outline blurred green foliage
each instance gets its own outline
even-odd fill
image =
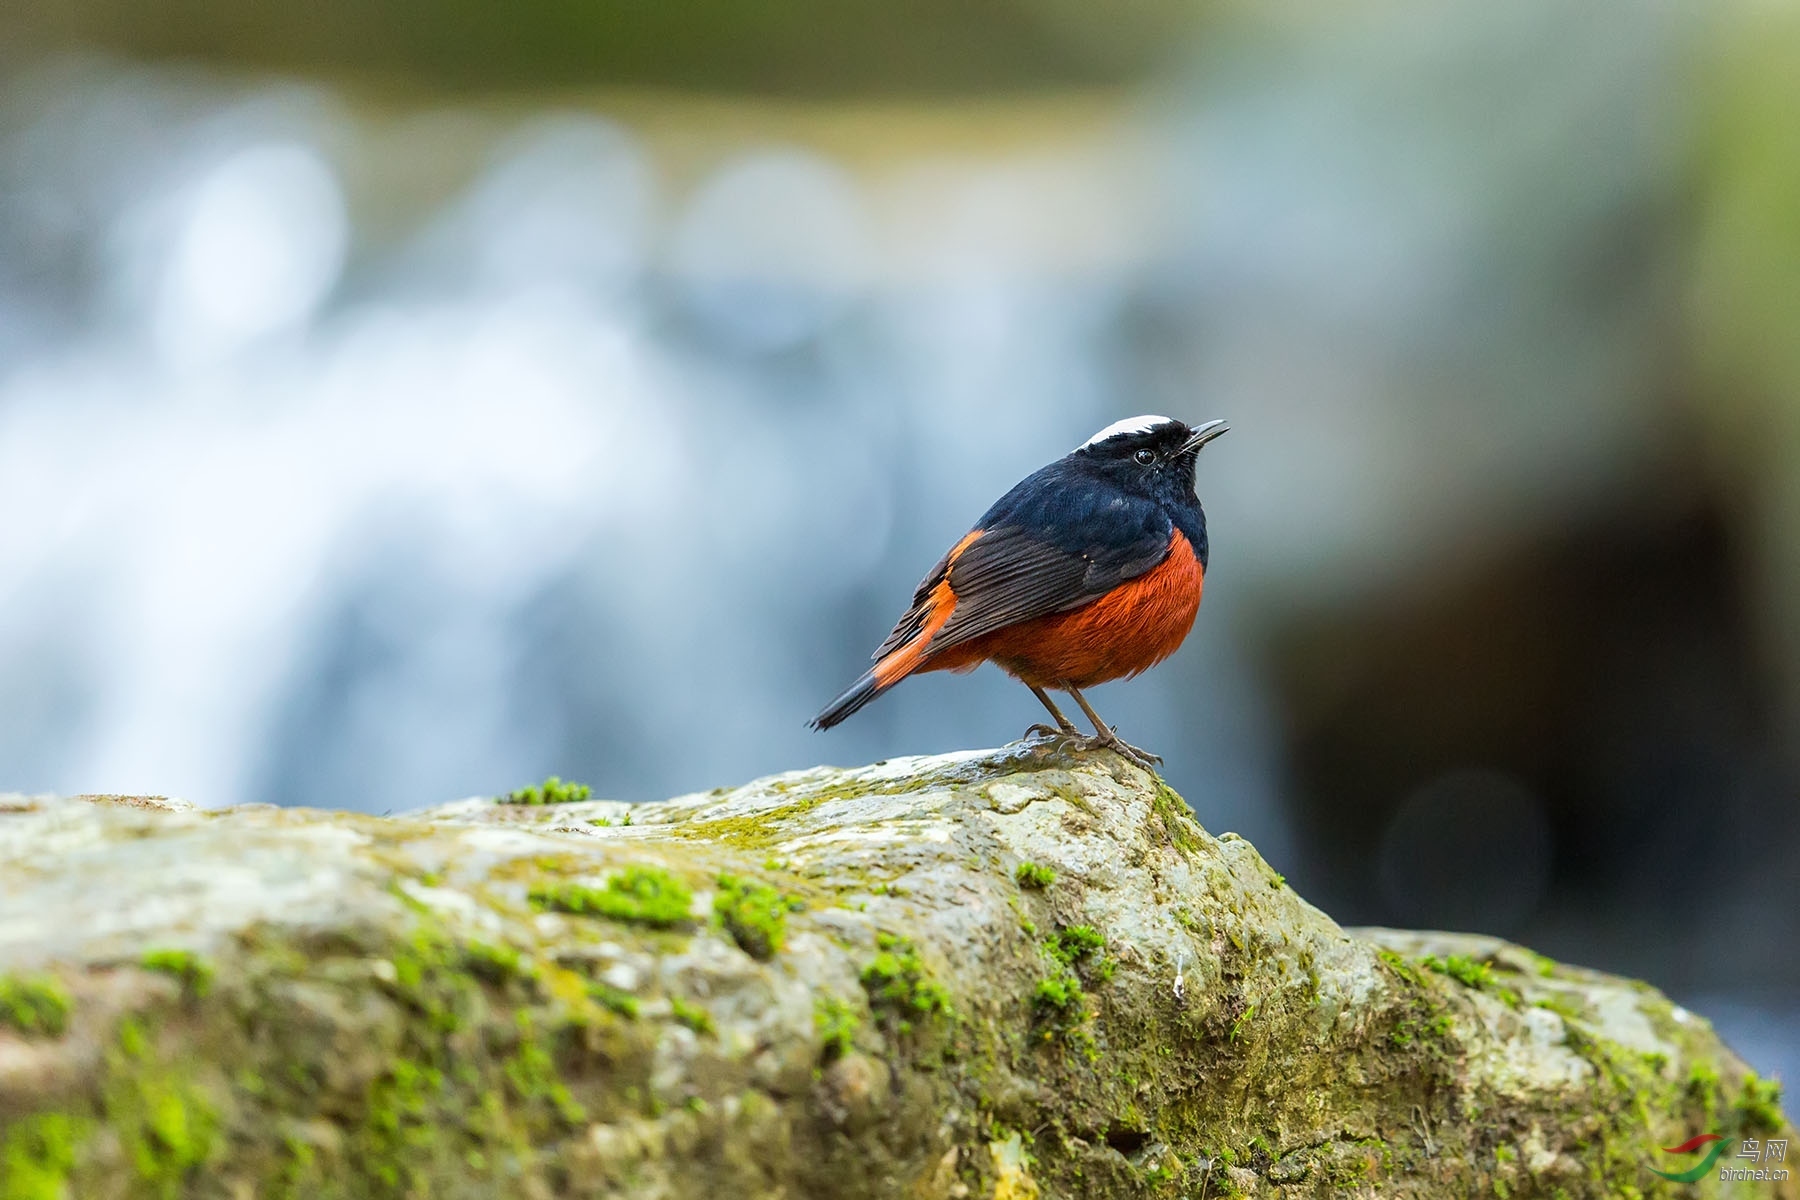
[[[457,0],[326,0],[310,5],[242,5],[223,0],[25,0],[8,20],[19,43],[55,48],[90,44],[139,55],[191,57],[313,74],[408,78],[450,88],[642,85],[794,95],[979,92],[1118,82],[1154,69],[1199,10],[1172,0],[1120,0],[1100,7],[1055,0],[984,4],[921,0],[900,4],[837,4],[814,0],[693,0],[679,5],[630,0],[597,3],[551,0],[525,5],[496,5]]]

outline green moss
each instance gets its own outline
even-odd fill
[[[1378,959],[1403,981],[1416,987],[1425,987],[1425,981],[1415,966],[1401,955],[1391,950],[1383,949],[1378,952]]]
[[[1641,1169],[1645,1134],[1672,1117],[1690,1132],[1732,1128],[1719,1122],[1723,1106],[1716,1073],[1708,1063],[1697,1061],[1683,1083],[1664,1078],[1665,1062],[1607,1038],[1594,1036],[1585,1024],[1571,1022],[1565,1029],[1565,1042],[1595,1068],[1596,1078],[1587,1108],[1598,1118],[1598,1125],[1576,1145],[1588,1158],[1593,1177],[1610,1181],[1636,1178]],[[1632,1196],[1640,1194],[1627,1186],[1615,1194]],[[1666,1143],[1650,1141],[1651,1147]]]
[[[710,1034],[714,1032],[714,1023],[711,1015],[705,1008],[674,995],[670,1000],[673,1016],[676,1021],[700,1034]]]
[[[537,1035],[536,1025],[530,1012],[521,1010],[514,1017],[518,1043],[513,1055],[502,1068],[510,1091],[523,1105],[549,1110],[566,1129],[578,1126],[588,1118],[584,1108],[575,1101],[558,1073],[554,1060]]]
[[[1494,981],[1491,965],[1460,955],[1452,955],[1442,959],[1434,955],[1425,955],[1419,961],[1422,966],[1446,975],[1469,987],[1477,989],[1492,986]]]
[[[495,945],[471,940],[463,946],[463,965],[473,976],[496,985],[504,985],[517,978],[528,977],[534,972],[519,951],[509,946]]]
[[[539,806],[581,802],[590,799],[592,789],[587,785],[565,781],[555,776],[550,776],[541,785],[530,785],[498,798],[496,802],[500,804],[527,806]]]
[[[439,1107],[444,1087],[444,1075],[435,1067],[403,1058],[397,1061],[372,1084],[366,1096],[366,1120],[361,1135],[369,1150],[363,1167],[391,1193],[416,1186],[423,1180],[411,1163],[419,1158],[435,1138],[433,1118]]]
[[[1423,990],[1408,1001],[1399,1011],[1404,1014],[1396,1022],[1388,1037],[1388,1044],[1397,1050],[1416,1047],[1428,1057],[1442,1057],[1449,1048],[1443,1044],[1453,1035],[1454,1024],[1450,1014],[1428,992]]]
[[[686,886],[664,869],[645,866],[629,866],[613,874],[602,889],[569,882],[543,883],[531,886],[528,900],[539,910],[596,916],[627,923],[641,924],[658,928],[670,928],[686,923],[693,896]]]
[[[287,1196],[323,1193],[401,1199],[440,1193],[446,1180],[473,1177],[497,1195],[504,1180],[542,1176],[534,1150],[586,1119],[563,1077],[553,1050],[586,1044],[621,1052],[628,1048],[623,1022],[599,1021],[604,1006],[579,976],[548,964],[533,969],[502,947],[457,941],[430,913],[421,913],[417,926],[387,952],[395,971],[384,987],[404,1013],[397,1043],[383,1050],[385,1068],[343,1116],[344,1141],[321,1152],[315,1169],[307,1155],[284,1154],[280,1166]],[[273,1077],[293,1074],[283,1089],[304,1095],[316,1088],[313,1052],[269,1067]],[[537,985],[495,996],[482,986],[529,976]]]
[[[1078,925],[1061,928],[1045,942],[1045,948],[1052,958],[1065,965],[1071,965],[1105,946],[1105,937],[1091,926]]]
[[[1763,1080],[1753,1071],[1745,1076],[1742,1090],[1733,1105],[1739,1129],[1747,1133],[1771,1134],[1779,1131],[1785,1123],[1780,1107],[1781,1085],[1778,1080]]]
[[[1028,861],[1023,861],[1015,868],[1014,877],[1017,884],[1022,888],[1040,890],[1048,888],[1056,880],[1056,872],[1051,868]]]
[[[877,939],[878,953],[860,972],[859,979],[869,995],[872,1007],[890,1009],[903,1017],[925,1017],[948,1012],[950,1008],[949,994],[943,986],[930,979],[910,941],[893,935],[879,934]]]
[[[134,1172],[152,1195],[172,1198],[184,1193],[189,1174],[209,1161],[217,1144],[220,1120],[210,1099],[185,1073],[190,1064],[160,1061],[150,1034],[135,1018],[121,1020],[113,1047],[107,1051],[108,1080],[101,1099],[107,1124],[117,1133]]]
[[[587,995],[602,1007],[620,1016],[634,1020],[639,1014],[639,1000],[631,993],[596,980],[587,986]]]
[[[788,820],[812,810],[830,797],[814,796],[747,816],[694,821],[671,827],[671,836],[691,840],[722,844],[736,849],[753,852],[764,850],[777,843],[784,835],[783,825]]]
[[[847,1054],[853,1046],[854,1037],[861,1023],[860,1017],[850,1004],[836,996],[827,996],[815,1001],[814,1025],[821,1042],[821,1061],[828,1063]]]
[[[785,920],[789,901],[778,890],[765,884],[728,875],[719,875],[713,906],[715,917],[740,948],[756,960],[767,961],[779,951],[785,939]]]
[[[7,1123],[0,1144],[0,1200],[66,1200],[69,1196],[69,1177],[75,1166],[77,1153],[92,1131],[90,1121],[61,1113],[42,1113]]]
[[[1560,995],[1539,996],[1532,1001],[1532,1006],[1553,1012],[1567,1020],[1580,1020],[1584,1019],[1581,1007]]]
[[[1065,1015],[1075,1015],[1078,1019],[1086,1014],[1084,993],[1078,979],[1071,974],[1065,973],[1040,980],[1033,993],[1033,1004],[1040,1009],[1046,1009]]]
[[[395,976],[389,989],[400,1001],[420,1017],[424,1025],[437,1034],[452,1034],[465,1024],[471,986],[465,983],[461,949],[434,927],[422,924],[390,954]]]
[[[145,953],[138,961],[144,969],[170,975],[179,981],[187,994],[195,998],[203,998],[209,993],[214,979],[214,971],[211,965],[200,956],[183,949],[155,949]]]
[[[1200,1161],[1202,1165],[1203,1195],[1207,1197],[1218,1197],[1222,1200],[1229,1200],[1242,1194],[1229,1173],[1230,1169],[1237,1165],[1237,1155],[1228,1146],[1217,1150],[1203,1151]]]
[[[1165,783],[1158,779],[1152,797],[1152,808],[1162,820],[1172,844],[1185,851],[1193,851],[1203,846],[1201,832],[1186,801]]]
[[[59,980],[51,976],[28,978],[0,977],[0,1023],[9,1026],[25,1036],[59,1037],[66,1031],[68,1018],[72,1008],[71,998]]]
[[[303,1138],[292,1133],[285,1133],[281,1139],[279,1165],[276,1170],[271,1200],[297,1200],[302,1193],[306,1182],[316,1171],[319,1155],[314,1146]]]
[[[370,930],[324,936],[285,930],[240,943],[245,955],[230,958],[230,996],[178,1007],[149,994],[150,1007],[120,1021],[82,1089],[28,1101],[55,1105],[55,1115],[10,1112],[0,1118],[0,1200],[62,1200],[105,1193],[145,1200],[237,1190],[273,1200],[354,1196],[395,1200],[430,1195],[562,1194],[566,1183],[556,1150],[586,1116],[572,1089],[584,1088],[610,1105],[625,1088],[646,1080],[658,1030],[610,1017],[579,976],[546,962],[531,968],[508,948],[460,942],[433,915],[408,909],[418,920],[399,938]],[[328,1025],[314,1006],[320,997],[355,997],[353,1009],[333,1004]],[[157,967],[184,976],[182,961],[170,957]],[[534,986],[494,988],[526,976]]]
[[[1155,1163],[1141,1172],[1140,1179],[1149,1186],[1155,1187],[1176,1182],[1183,1178],[1187,1166],[1178,1155],[1172,1151],[1167,1151]]]
[[[1496,980],[1490,964],[1461,955],[1451,955],[1441,959],[1434,955],[1425,955],[1419,961],[1422,966],[1445,975],[1472,989],[1484,990],[1498,997],[1515,1009],[1522,1005],[1522,997],[1517,991],[1501,984]]]
[[[1709,1112],[1715,1107],[1720,1096],[1721,1080],[1716,1070],[1709,1063],[1701,1062],[1693,1065],[1690,1069],[1684,1088],[1687,1100]]]
[[[1090,1024],[1095,1014],[1088,1004],[1079,969],[1102,981],[1111,980],[1117,965],[1110,957],[1088,965],[1093,955],[1105,945],[1105,937],[1091,926],[1079,925],[1060,928],[1040,944],[1054,970],[1036,984],[1030,1000],[1041,1027],[1041,1036],[1045,1041],[1060,1040],[1091,1061],[1097,1058],[1098,1052]]]

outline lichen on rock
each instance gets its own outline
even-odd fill
[[[1208,835],[1176,793],[1121,759],[1050,741],[992,751],[787,773],[734,789],[633,807],[559,791],[554,805],[471,800],[393,819],[262,807],[217,811],[43,798],[0,804],[0,1197],[671,1197],[1601,1196],[1690,1194],[1652,1173],[1659,1151],[1699,1133],[1791,1133],[1773,1090],[1720,1043],[1707,1023],[1643,985],[1560,964],[1491,938],[1341,928],[1297,896],[1242,838]]]

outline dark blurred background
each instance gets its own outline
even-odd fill
[[[1800,10],[1764,2],[1305,6],[1023,0],[886,4],[327,0],[283,7],[218,0],[11,0],[0,87],[0,786],[396,810],[564,774],[619,799],[652,799],[800,766],[1003,743],[1040,716],[1030,695],[995,672],[916,679],[828,736],[802,723],[859,670],[923,572],[1007,485],[1115,418],[1146,411],[1234,424],[1201,464],[1214,561],[1197,631],[1171,664],[1095,698],[1216,829],[1239,829],[1306,895],[1342,920],[1481,930],[1655,982],[1706,1014],[1762,1070],[1800,1070],[1800,105]]]

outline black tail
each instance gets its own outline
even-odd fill
[[[876,679],[875,670],[867,672],[835,699],[817,716],[809,723],[813,728],[824,731],[838,724],[891,687],[893,683],[883,684]]]

